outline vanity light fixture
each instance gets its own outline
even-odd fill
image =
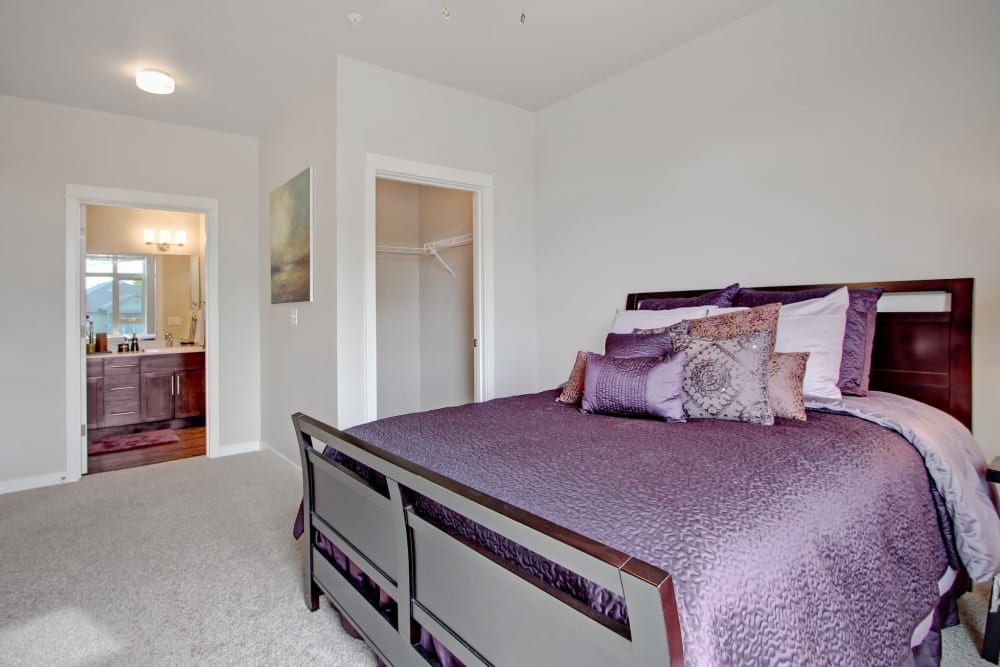
[[[175,90],[175,82],[172,76],[165,72],[154,69],[140,69],[136,74],[136,83],[137,87],[146,92],[159,95],[167,95],[172,94]]]
[[[143,239],[146,245],[157,245],[161,252],[167,252],[172,245],[181,247],[185,245],[186,241],[186,231],[180,230],[173,232],[164,229],[159,231],[159,239],[157,242],[157,235],[155,230],[151,229],[144,229],[143,234]]]

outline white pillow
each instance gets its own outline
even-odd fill
[[[703,306],[698,307],[688,307],[665,310],[627,310],[619,308],[616,313],[611,330],[612,333],[631,333],[635,328],[648,329],[668,326],[679,323],[683,320],[693,320],[705,317],[709,307]]]
[[[837,385],[839,377],[847,312],[849,301],[848,291],[845,286],[824,297],[781,306],[779,313],[775,347],[776,352],[810,352],[803,382],[803,394],[805,398],[838,402],[843,397]]]

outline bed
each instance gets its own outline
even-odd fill
[[[942,534],[964,537],[964,524],[949,525],[948,500],[933,492],[920,456],[896,433],[871,423],[892,415],[894,396],[915,398],[971,426],[971,349],[972,279],[878,283],[890,294],[944,293],[951,307],[941,312],[879,312],[872,361],[872,389],[890,392],[876,414],[845,414],[810,413],[816,458],[801,457],[813,477],[786,494],[778,478],[749,521],[744,515],[771,469],[762,463],[774,442],[806,443],[801,425],[783,424],[768,431],[739,429],[748,425],[690,423],[683,438],[737,442],[731,455],[686,460],[680,447],[672,470],[706,469],[690,483],[716,476],[725,489],[718,494],[713,524],[705,530],[685,512],[686,491],[660,484],[664,458],[637,447],[602,457],[602,445],[655,436],[650,422],[627,425],[601,416],[584,423],[571,407],[554,405],[551,392],[385,420],[343,432],[300,413],[292,416],[302,454],[305,600],[312,611],[326,595],[346,624],[369,644],[382,662],[393,665],[456,663],[468,665],[547,664],[600,665],[708,664],[776,657],[784,646],[822,644],[870,658],[871,640],[840,637],[846,603],[829,601],[839,590],[836,578],[884,579],[879,590],[898,588],[904,592],[859,611],[876,644],[893,635],[934,659],[934,634],[954,611],[954,598],[968,587],[964,563]],[[858,548],[906,528],[889,547],[898,557],[873,563],[825,546],[817,558],[809,546],[783,570],[760,573],[760,536],[744,524],[758,526],[773,498],[818,493],[815,509],[843,502],[843,530],[858,531],[849,512],[864,513],[873,533]],[[878,501],[891,497],[890,510],[858,504],[823,480],[871,475]],[[880,443],[834,461],[823,460],[825,439],[842,430],[864,436],[833,436]],[[634,310],[644,299],[694,295],[698,292],[630,293],[626,306]],[[799,573],[818,588],[800,596],[786,582]],[[877,662],[898,665],[902,654],[892,646]],[[793,663],[824,663],[824,655],[793,655]],[[675,543],[651,538],[674,530],[686,536]],[[972,456],[971,473],[982,481],[985,465]],[[698,588],[703,571],[718,572],[711,584]],[[790,615],[792,621],[775,625],[773,613]],[[837,521],[821,516],[818,532]],[[824,636],[798,638],[803,628]],[[559,460],[553,465],[536,463],[541,458]],[[769,465],[782,468],[781,456]]]

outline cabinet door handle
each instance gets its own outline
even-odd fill
[[[174,382],[175,378],[172,374],[171,377],[171,396],[175,396]]]
[[[120,416],[136,414],[136,412],[134,411],[128,411],[126,412],[113,412],[112,411],[111,416]]]
[[[129,364],[115,365],[113,364],[108,367],[113,368],[132,368],[137,366],[137,364]]]
[[[177,395],[180,396],[182,392],[181,385],[181,376],[177,375]]]
[[[123,387],[109,388],[108,391],[110,391],[133,390],[137,388],[134,386],[127,386]]]

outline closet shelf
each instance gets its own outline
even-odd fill
[[[473,240],[473,234],[466,234],[436,241],[428,242],[420,246],[410,246],[376,245],[376,252],[381,253],[404,254],[433,255],[455,279],[456,275],[452,269],[438,253],[439,249],[458,247],[471,244]]]

